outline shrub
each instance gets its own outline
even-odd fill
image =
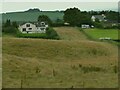
[[[2,30],[3,34],[4,33],[16,34],[18,30],[19,29],[12,27],[3,27]]]
[[[118,72],[118,68],[115,64],[115,66],[113,66],[113,70],[115,74],[116,73]]]
[[[46,34],[44,33],[31,33],[27,34],[29,33],[23,33],[25,34],[18,32],[17,35],[17,37],[28,38],[46,38]]]
[[[104,29],[118,29],[118,26],[114,26],[110,25],[108,26],[104,26]]]
[[[103,27],[102,23],[94,22],[94,26],[97,28],[103,28]]]
[[[94,66],[87,66],[89,67],[84,66],[80,69],[82,69],[84,73],[93,72],[105,71],[102,69],[102,68]]]
[[[50,28],[49,27],[46,31],[46,35],[47,37],[45,38],[50,39],[60,39],[57,33],[54,29]]]
[[[2,31],[3,33],[12,34],[16,34],[18,30],[18,28],[17,30],[18,26],[16,22],[12,22],[12,24],[10,20],[6,20],[5,24],[4,22],[2,26]]]

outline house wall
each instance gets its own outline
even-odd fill
[[[19,30],[23,33],[32,33],[36,32],[36,26],[34,24],[28,23],[23,24],[25,25],[19,26]],[[22,29],[27,29],[25,31]],[[28,28],[27,25],[30,25]],[[30,30],[30,28],[31,28],[31,29]]]
[[[48,25],[45,25],[45,27],[36,27],[36,25],[32,24],[33,23],[25,23],[24,25],[20,26],[19,25],[19,30],[23,33],[45,33],[46,31],[46,27],[47,29]],[[27,27],[28,24],[31,26],[29,27]],[[26,31],[22,30],[25,29],[26,29]],[[32,29],[29,29],[30,28]]]
[[[37,27],[37,33],[45,33],[46,31],[46,27]]]
[[[96,18],[95,17],[95,16],[92,16],[91,18],[94,23]]]

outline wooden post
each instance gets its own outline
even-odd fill
[[[55,70],[53,68],[53,76],[55,76]]]
[[[21,78],[21,88],[23,88],[23,80]]]

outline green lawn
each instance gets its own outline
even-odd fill
[[[112,39],[118,39],[118,30],[116,29],[98,29],[94,28],[96,29],[86,29],[84,30],[86,34],[89,34],[87,35],[94,39],[105,38],[106,37],[110,37]]]

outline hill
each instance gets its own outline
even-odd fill
[[[58,19],[61,19],[62,21],[64,13],[63,12],[55,11],[40,11],[37,9],[32,10],[34,9],[28,9],[30,10],[22,12],[18,12],[4,13],[2,14],[2,18],[3,22],[7,20],[8,19],[12,20],[11,21],[23,22],[32,21],[30,22],[35,21],[37,21],[38,16],[41,15],[48,15],[46,16],[50,17],[51,20],[54,21]]]
[[[69,88],[73,87],[78,88],[114,88],[118,87],[118,75],[116,70],[118,57],[117,54],[117,46],[108,43],[102,42],[91,41],[86,38],[83,33],[79,31],[79,29],[72,27],[56,27],[58,28],[54,28],[57,32],[61,38],[63,40],[58,40],[36,39],[30,39],[10,37],[3,37],[3,69],[3,74],[2,72],[3,77],[3,81],[2,86],[6,88],[20,88],[21,86],[21,81],[22,83],[22,87],[25,88],[42,88],[46,87],[51,88],[61,88],[61,87],[65,88]]]
[[[30,9],[24,12],[39,12],[41,11],[37,8],[33,8],[35,9]]]

